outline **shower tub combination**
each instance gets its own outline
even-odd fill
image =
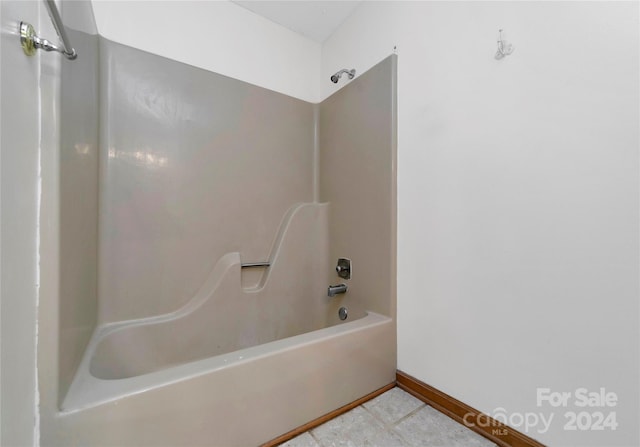
[[[395,286],[395,56],[389,57],[320,104],[311,104],[76,31],[69,32],[80,53],[99,46],[99,60],[88,57],[63,66],[61,169],[61,252],[67,254],[60,268],[60,334],[57,349],[43,341],[42,348],[58,355],[57,391],[42,386],[42,443],[56,445],[185,445],[244,446],[261,444],[395,381],[396,361]],[[97,154],[91,162],[91,150],[79,150],[72,121],[89,116],[65,102],[65,86],[73,85],[78,96],[92,81],[99,92],[99,126],[95,124]],[[342,281],[334,271],[337,258],[350,258],[355,269],[352,279]],[[95,181],[96,199],[77,200],[79,181]],[[346,281],[348,292],[327,297],[327,286]],[[75,326],[67,327],[65,306],[77,308]],[[76,170],[81,163],[95,170],[95,177]],[[90,210],[94,220],[71,219]],[[348,319],[340,320],[337,309],[348,307]],[[96,270],[78,276],[79,266]],[[80,213],[64,211],[86,206]]]
[[[89,361],[81,365],[72,390],[59,417],[57,440],[61,442],[104,445],[189,445],[238,446],[259,445],[392,382],[390,371],[395,371],[395,363],[389,354],[395,351],[394,325],[390,318],[369,312],[365,317],[346,323],[236,351],[136,376],[124,377],[93,370],[90,363],[99,359],[90,347]],[[106,342],[115,333],[107,328],[102,335]]]

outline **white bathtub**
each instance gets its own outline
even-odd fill
[[[248,446],[261,444],[388,384],[395,380],[395,325],[393,319],[369,311],[364,317],[353,321],[225,354],[136,376],[119,379],[101,379],[91,375],[90,366],[95,347],[106,334],[96,333],[54,425],[55,445],[133,445]]]

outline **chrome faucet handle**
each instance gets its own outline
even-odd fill
[[[336,271],[339,277],[343,278],[344,279],[350,279],[351,277],[351,262],[349,259],[343,258],[339,258],[336,267]]]

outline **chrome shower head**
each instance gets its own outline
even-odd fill
[[[331,82],[336,83],[338,82],[341,77],[344,72],[348,75],[349,79],[353,79],[356,73],[355,69],[348,70],[346,69],[342,69],[330,77]]]

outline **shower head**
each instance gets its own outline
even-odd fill
[[[353,79],[356,73],[355,69],[348,70],[346,69],[342,69],[330,77],[331,82],[336,83],[338,83],[339,79],[340,79],[343,73],[345,73],[348,75],[349,79]]]

